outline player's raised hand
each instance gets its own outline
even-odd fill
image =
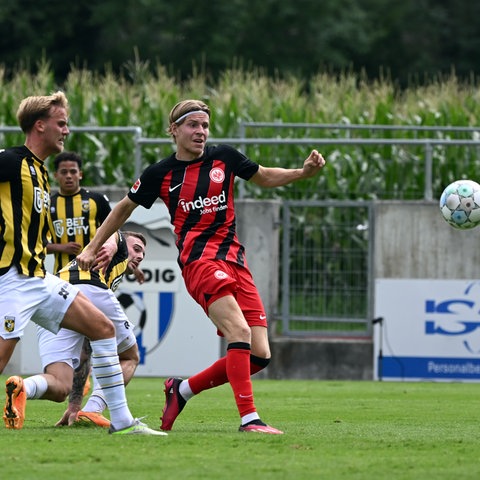
[[[318,151],[314,149],[307,158],[304,163],[303,168],[303,177],[309,177],[313,176],[318,173],[321,168],[323,168],[326,162],[323,156]]]

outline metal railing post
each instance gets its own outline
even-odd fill
[[[141,127],[135,127],[134,138],[134,150],[135,166],[134,177],[133,182],[140,176],[142,169],[142,153],[141,146],[139,141],[142,137],[142,131]]]
[[[433,158],[433,148],[431,143],[427,141],[425,144],[425,172],[424,179],[425,177],[424,196],[424,200],[432,200],[433,198],[433,165],[432,166]]]

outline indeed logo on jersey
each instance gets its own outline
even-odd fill
[[[187,201],[183,199],[179,199],[179,205],[184,212],[190,212],[196,210],[201,210],[200,215],[216,212],[223,210],[227,208],[225,191],[223,190],[220,194],[216,196],[206,197],[199,196],[196,200],[192,201]]]

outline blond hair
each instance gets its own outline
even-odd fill
[[[31,131],[36,121],[43,118],[49,118],[51,107],[59,107],[64,108],[68,111],[68,100],[62,91],[58,91],[48,96],[30,96],[22,100],[18,108],[16,116],[19,124],[23,132],[27,133]]]
[[[210,118],[210,110],[208,106],[203,101],[192,99],[188,99],[180,102],[175,105],[170,112],[169,117],[169,126],[166,131],[168,135],[173,136],[172,125],[174,124],[181,125],[185,119],[185,115],[192,112],[197,112],[199,111],[207,113]]]

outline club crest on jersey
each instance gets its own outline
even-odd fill
[[[123,278],[124,275],[122,274],[113,280],[110,286],[110,288],[112,291],[116,291]]]
[[[64,233],[65,228],[64,230],[63,220],[54,220],[53,223],[55,234],[58,237],[62,237],[62,236]]]
[[[10,333],[14,331],[15,327],[15,317],[13,316],[5,316],[4,319],[4,327],[5,331]]]
[[[42,213],[43,209],[45,208],[49,209],[50,207],[50,197],[48,192],[43,190],[38,187],[34,187],[34,195],[33,204],[35,209],[38,213]]]
[[[90,204],[88,200],[83,200],[82,203],[82,212],[88,212],[90,209]]]
[[[214,277],[218,279],[218,280],[222,280],[227,278],[228,276],[228,274],[221,270],[216,270],[214,273]]]
[[[221,183],[224,181],[225,177],[224,171],[222,169],[218,168],[214,168],[210,171],[209,175],[210,179],[214,182],[217,183]]]

